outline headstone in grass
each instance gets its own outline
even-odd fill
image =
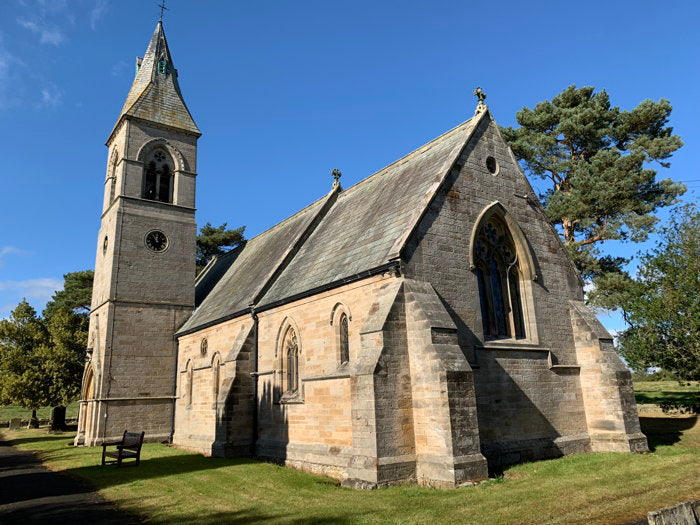
[[[9,429],[12,430],[16,430],[20,429],[21,425],[21,418],[11,418],[9,424]]]

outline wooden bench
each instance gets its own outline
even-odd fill
[[[124,459],[135,459],[135,466],[138,466],[140,461],[140,454],[143,442],[145,432],[137,433],[130,433],[125,430],[121,441],[110,443],[103,443],[102,461],[102,465],[116,463],[118,467],[121,466]],[[106,449],[110,446],[116,446],[116,450],[112,451]],[[107,460],[106,457],[116,458],[112,460]]]

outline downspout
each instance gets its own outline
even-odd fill
[[[171,426],[170,430],[169,443],[172,444],[173,442],[175,426],[175,419],[176,415],[175,413],[177,401],[177,389],[179,357],[179,339],[175,334],[174,339],[175,353],[173,381],[173,395],[171,415]],[[176,310],[173,310],[173,322],[174,334],[177,330],[176,325],[177,325],[176,318]]]
[[[251,316],[254,324],[253,329],[253,346],[251,360],[252,361],[251,366],[252,366],[251,375],[253,379],[253,403],[252,426],[252,436],[251,451],[253,456],[255,456],[258,437],[258,333],[259,321],[253,305],[251,305]]]

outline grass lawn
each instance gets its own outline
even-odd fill
[[[186,523],[209,524],[232,522],[311,523],[386,523],[563,524],[595,524],[628,523],[644,517],[646,512],[692,498],[700,498],[700,421],[697,416],[642,418],[643,428],[655,452],[642,455],[607,453],[573,455],[558,459],[521,465],[508,469],[504,476],[475,487],[441,490],[409,485],[366,491],[341,488],[333,480],[253,460],[207,458],[158,444],[144,444],[141,467],[99,467],[101,448],[76,448],[67,446],[73,435],[69,433],[49,434],[44,430],[1,431],[5,437],[20,449],[35,449],[50,468],[85,479],[122,508],[155,523]]]
[[[634,387],[636,399],[638,404],[658,404],[662,402],[679,403],[689,404],[696,403],[700,403],[700,382],[691,382],[690,385],[681,385],[676,381],[652,381],[648,382],[635,382]]]
[[[31,410],[15,406],[0,406],[0,422],[8,421],[13,418],[19,418],[27,420],[31,417]],[[79,408],[77,400],[66,407],[66,418],[72,418],[77,417]],[[37,417],[40,419],[49,419],[51,414],[51,407],[44,407],[37,410]]]

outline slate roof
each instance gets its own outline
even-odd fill
[[[346,282],[398,259],[405,244],[481,119],[488,112],[483,112],[342,192],[337,186],[325,197],[249,241],[241,248],[214,263],[197,283],[198,307],[178,333],[186,333],[245,313],[248,306],[254,303],[257,309],[284,302],[330,285]]]
[[[185,103],[180,90],[177,78],[178,74],[174,66],[161,21],[159,20],[143,58],[137,60],[138,68],[137,73],[115,125],[115,129],[123,117],[129,116],[157,122],[200,135],[200,131],[196,125]],[[167,65],[167,73],[158,73],[158,61],[164,61]]]

